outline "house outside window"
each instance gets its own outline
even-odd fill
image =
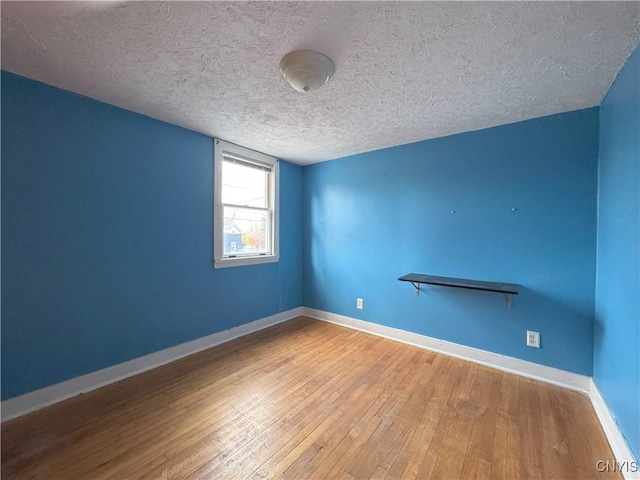
[[[278,243],[278,191],[279,167],[277,158],[220,140],[216,138],[214,152],[214,236],[213,241],[214,267],[219,268],[275,262],[279,260]]]

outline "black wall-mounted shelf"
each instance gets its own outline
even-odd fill
[[[429,284],[441,286],[469,289],[502,293],[506,295],[507,307],[511,309],[512,303],[512,295],[516,295],[519,293],[518,289],[518,285],[514,284],[473,280],[420,274],[412,273],[398,278],[398,280],[409,282],[415,287],[417,296],[420,291],[419,284]]]

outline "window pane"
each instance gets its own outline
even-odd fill
[[[268,208],[268,182],[270,173],[262,169],[250,167],[252,166],[222,161],[222,202],[225,203],[263,208]]]
[[[268,245],[270,245],[270,217],[268,211],[245,209],[225,206],[224,209],[223,255],[271,253]]]

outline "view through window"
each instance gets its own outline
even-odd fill
[[[229,157],[225,155],[222,167],[222,195],[224,226],[224,255],[265,254],[271,253],[271,239],[270,184],[271,168],[241,161]]]

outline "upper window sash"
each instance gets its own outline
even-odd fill
[[[231,163],[238,164],[248,167],[270,172],[273,170],[273,164],[268,163],[264,162],[237,154],[223,150],[222,153],[223,161]]]

